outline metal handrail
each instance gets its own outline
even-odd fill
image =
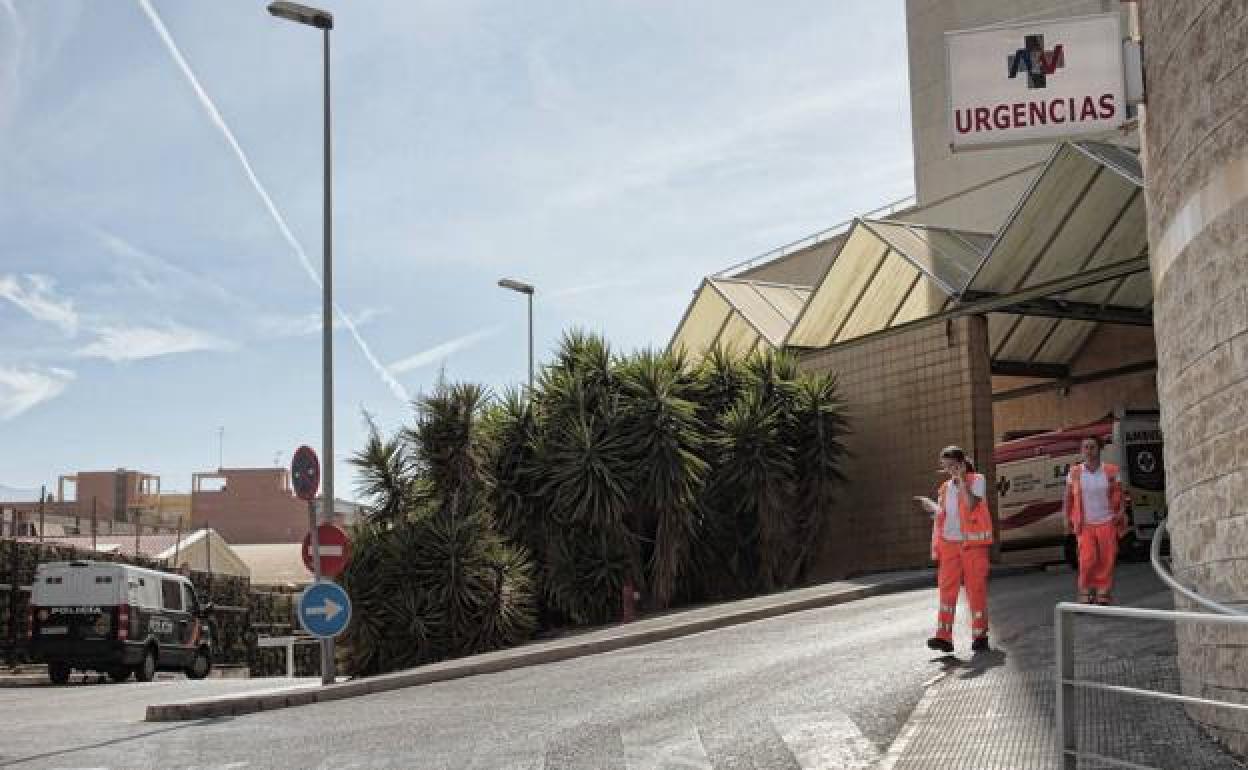
[[[1165,692],[1079,679],[1075,676],[1074,639],[1072,628],[1073,615],[1087,615],[1173,622],[1193,622],[1248,627],[1248,615],[1241,613],[1217,613],[1163,610],[1116,606],[1102,606],[1063,602],[1055,607],[1056,665],[1057,670],[1055,712],[1057,744],[1063,770],[1076,770],[1080,757],[1115,766],[1149,770],[1157,769],[1087,751],[1080,751],[1076,744],[1076,722],[1072,702],[1075,689],[1094,690],[1183,704],[1226,709],[1248,713],[1248,705]]]
[[[1153,535],[1150,550],[1150,560],[1155,571],[1162,581],[1173,590],[1191,601],[1216,613],[1231,615],[1248,615],[1242,610],[1228,606],[1203,596],[1179,582],[1164,566],[1161,561],[1161,542],[1163,535],[1168,537],[1167,519],[1161,518]]]
[[[729,277],[739,272],[753,267],[764,261],[771,261],[827,240],[846,231],[859,218],[871,218],[883,214],[892,215],[913,205],[917,199],[914,193],[880,206],[857,217],[853,217],[803,237],[774,248],[768,251],[724,268],[713,274],[712,278]]]
[[[1165,518],[1159,520],[1150,545],[1150,561],[1159,578],[1171,589],[1210,612],[1162,610],[1129,607],[1086,605],[1067,602],[1060,603],[1055,607],[1056,667],[1056,692],[1055,713],[1058,746],[1063,769],[1076,770],[1080,756],[1113,766],[1143,770],[1154,770],[1145,766],[1085,751],[1079,751],[1075,743],[1075,721],[1071,701],[1075,690],[1094,690],[1182,704],[1227,709],[1248,713],[1248,705],[1079,679],[1074,676],[1074,639],[1071,628],[1074,614],[1174,622],[1195,622],[1248,627],[1248,612],[1211,600],[1179,582],[1161,561],[1161,538],[1168,536]]]

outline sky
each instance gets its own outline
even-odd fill
[[[354,496],[349,457],[366,438],[365,411],[386,431],[411,421],[411,401],[438,379],[477,381],[498,392],[527,378],[525,297],[496,287],[499,277],[516,277],[536,285],[534,326],[539,364],[571,327],[600,332],[620,351],[665,346],[702,276],[903,196],[913,191],[904,17],[901,0],[785,0],[610,1],[338,0],[332,36],[336,455],[337,497]],[[164,490],[189,491],[193,471],[286,465],[300,443],[320,448],[322,197],[321,32],[268,16],[263,0],[0,0],[0,487],[30,490],[70,472],[125,467],[160,474]]]

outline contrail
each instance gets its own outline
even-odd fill
[[[502,326],[493,326],[465,335],[458,337],[396,362],[390,365],[389,370],[393,373],[403,373],[432,364],[496,334],[501,330]]]
[[[149,0],[136,0],[147,16],[177,65],[193,89],[200,102],[212,121],[220,130],[239,161],[243,170],[284,238],[293,250],[304,270],[319,289],[322,285],[321,276],[317,273],[305,251],[288,226],[285,220],[251,166],[248,158],[213,102],[202,86]],[[378,360],[352,321],[338,304],[334,303],[333,310],[354,339],[364,356],[396,397],[406,404],[411,399],[406,390]]]

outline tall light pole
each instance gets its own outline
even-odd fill
[[[533,297],[535,290],[535,286],[517,280],[504,278],[497,282],[500,287],[527,295],[528,299],[528,396],[531,401],[534,385],[534,351],[533,328]]]
[[[292,2],[278,1],[268,5],[268,12],[276,17],[315,27],[323,31],[323,240],[322,421],[322,505],[320,517],[323,521],[331,518],[335,499],[334,481],[333,364],[332,337],[333,327],[332,276],[332,215],[330,57],[330,32],[333,28],[333,17],[330,12]],[[322,684],[330,684],[335,681],[333,639],[323,639],[321,647]],[[319,565],[319,551],[316,541],[316,526],[312,527],[313,547]]]

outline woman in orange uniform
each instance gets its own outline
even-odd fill
[[[1081,447],[1083,462],[1071,467],[1067,479],[1064,507],[1072,533],[1077,537],[1079,570],[1078,585],[1080,602],[1107,605],[1112,603],[1111,592],[1120,536],[1125,533],[1127,523],[1124,511],[1124,498],[1118,466],[1100,461],[1104,442],[1096,436],[1083,439]]]
[[[953,652],[953,628],[959,594],[964,585],[971,613],[972,651],[988,651],[987,588],[993,532],[992,519],[986,501],[986,479],[980,474],[976,473],[964,450],[954,445],[943,449],[940,456],[942,470],[950,476],[941,486],[934,512],[935,516],[932,538],[932,554],[938,565],[939,606],[936,634],[926,642],[929,648],[946,653]]]

